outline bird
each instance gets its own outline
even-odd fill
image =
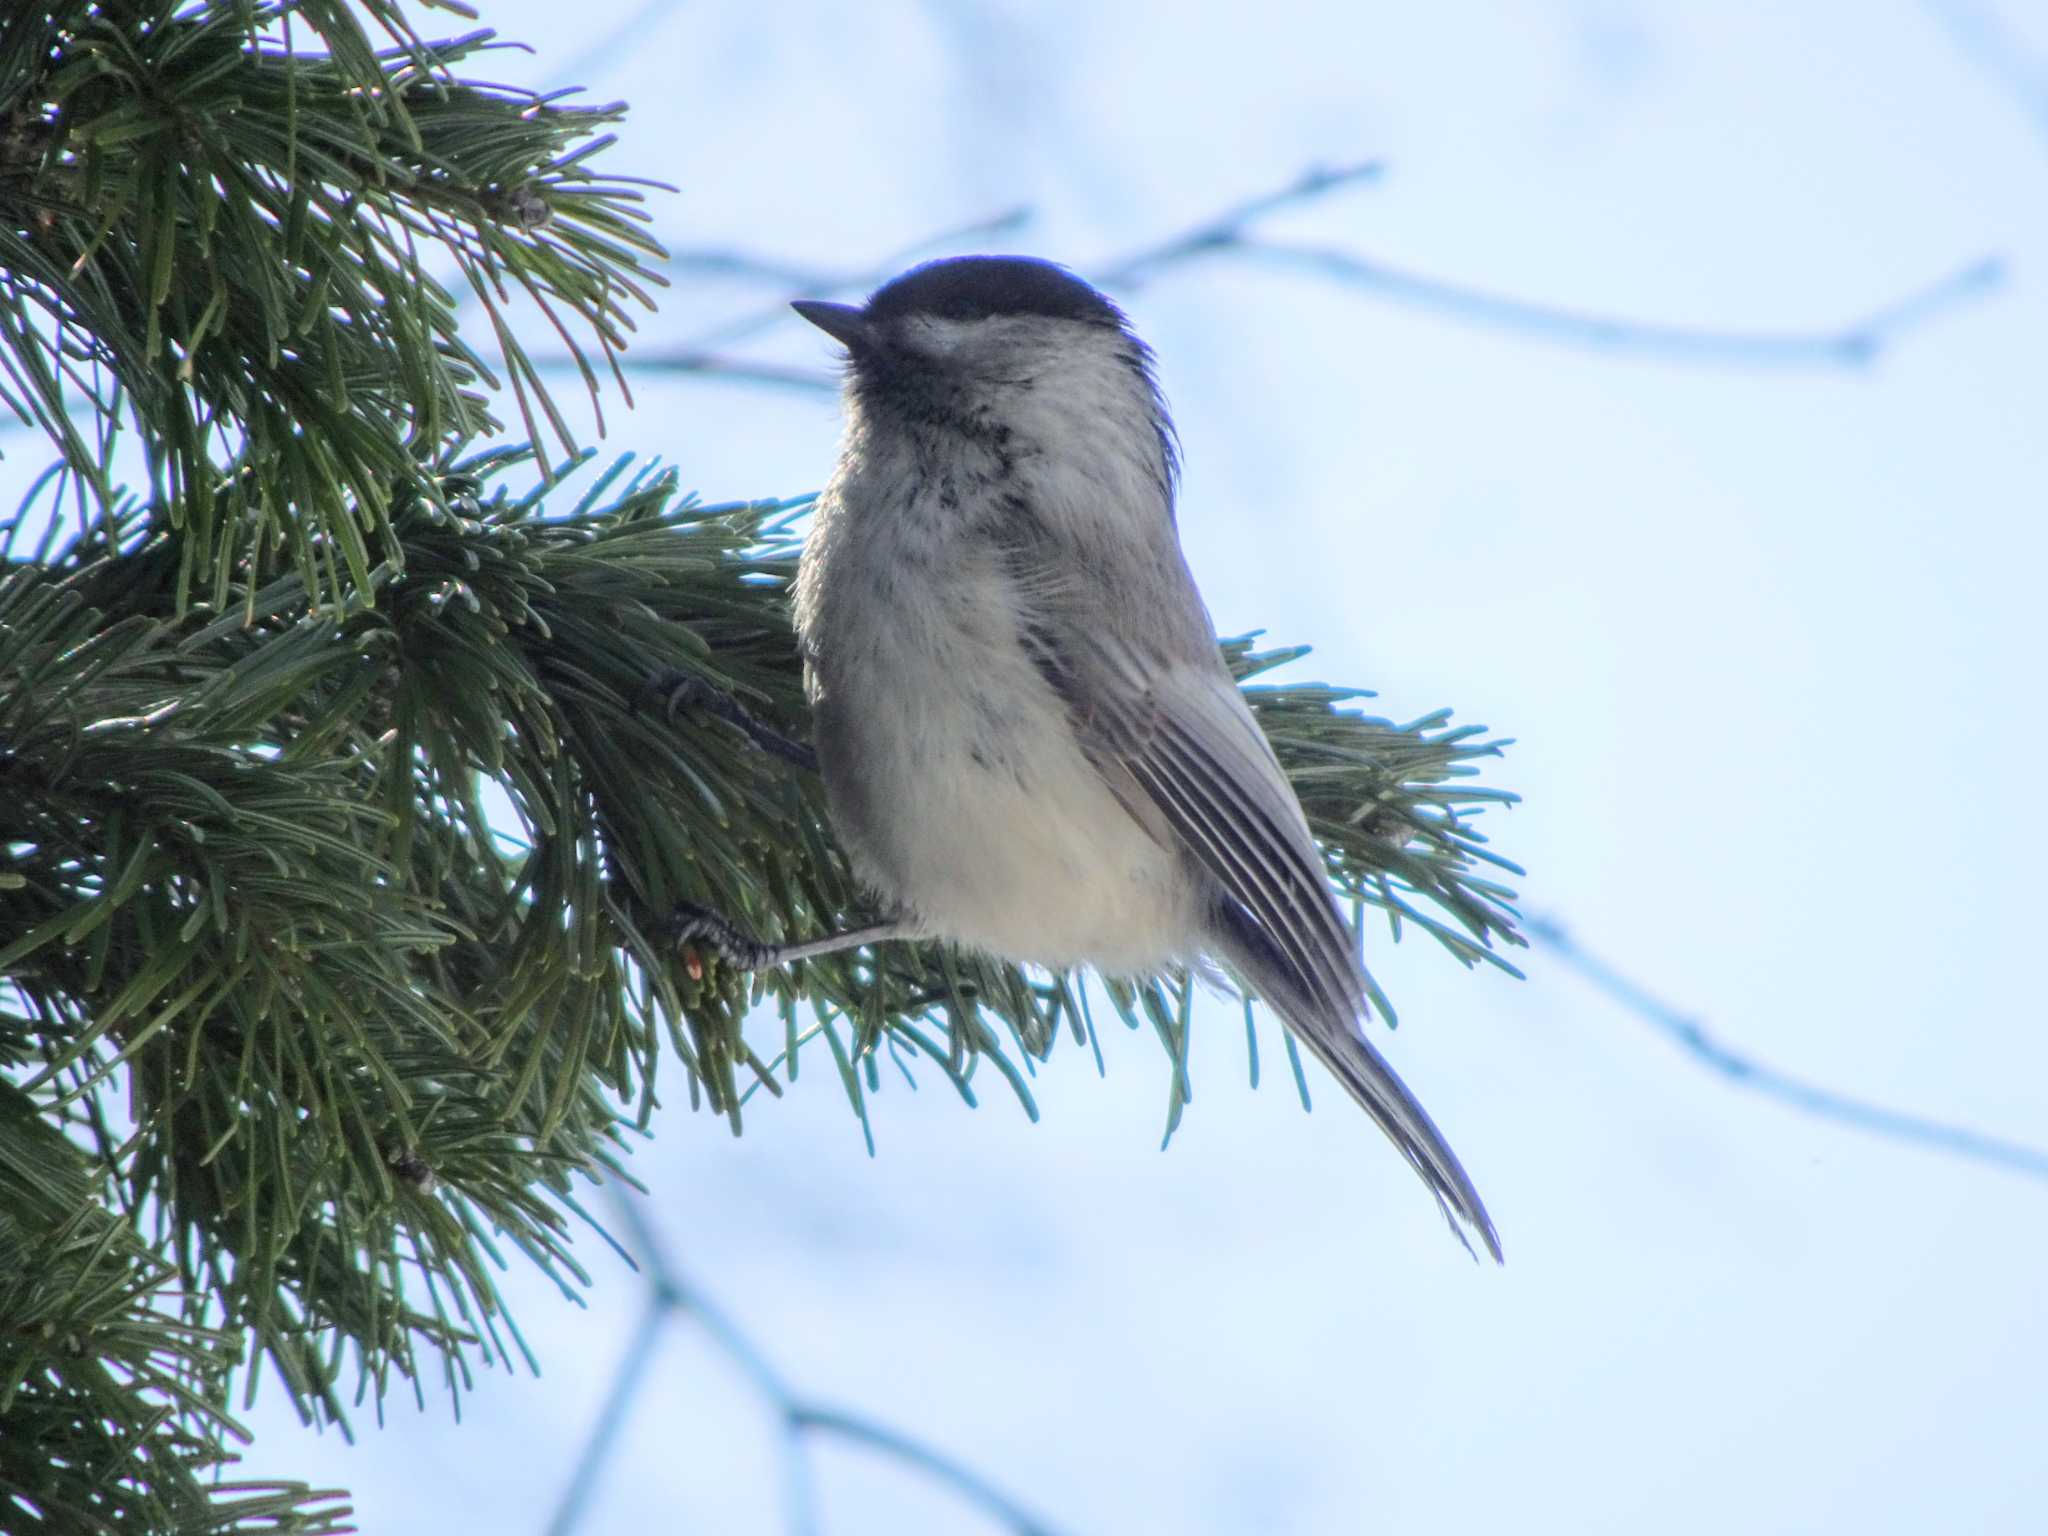
[[[1478,1193],[1442,1134],[1362,1030],[1368,1016],[1363,965],[1299,801],[1226,663],[1177,535],[1179,444],[1149,349],[1114,302],[1067,268],[1033,256],[975,255],[929,261],[882,285],[862,304],[799,300],[794,311],[844,347],[844,439],[800,555],[793,606],[819,767],[834,828],[855,873],[888,915],[874,923],[799,943],[762,945],[716,914],[689,908],[681,930],[753,969],[893,939],[940,940],[1010,962],[1139,978],[1221,965],[1268,1005],[1349,1092],[1425,1182],[1461,1242],[1468,1228],[1499,1262],[1501,1242]]]

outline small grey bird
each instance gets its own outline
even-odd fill
[[[807,943],[745,950],[753,964],[771,964],[896,937],[935,937],[1016,962],[1138,976],[1218,959],[1268,1003],[1379,1124],[1452,1216],[1470,1225],[1497,1260],[1501,1246],[1479,1197],[1442,1135],[1360,1030],[1366,1011],[1362,969],[1298,800],[1223,661],[1207,610],[1181,554],[1175,520],[1177,441],[1145,347],[1110,300],[1060,266],[1027,257],[969,257],[931,262],[887,283],[864,306],[800,301],[795,310],[848,348],[845,441],[802,554],[795,604],[820,768],[837,830],[858,875],[894,909],[891,921]]]

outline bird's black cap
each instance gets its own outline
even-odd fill
[[[1032,315],[1114,326],[1123,324],[1123,314],[1102,294],[1063,267],[1041,259],[1017,256],[967,256],[937,260],[915,268],[878,289],[867,302],[866,317],[873,322],[918,315],[967,320],[1001,316]]]
[[[967,321],[1004,316],[1040,316],[1120,328],[1125,316],[1109,299],[1065,268],[1043,259],[1019,256],[967,256],[935,260],[915,268],[877,289],[864,307],[823,301],[796,301],[792,306],[799,315],[854,350],[873,338],[876,327],[916,315]]]

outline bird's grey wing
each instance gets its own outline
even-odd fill
[[[1113,629],[1050,621],[1026,634],[1042,672],[1062,694],[1083,745],[1121,796],[1136,788],[1144,802],[1128,808],[1148,825],[1160,816],[1222,889],[1212,933],[1224,957],[1260,992],[1378,1123],[1436,1195],[1446,1215],[1469,1223],[1497,1260],[1501,1250],[1489,1216],[1457,1158],[1420,1105],[1362,1033],[1366,989],[1352,934],[1333,901],[1322,860],[1298,801],[1267,740],[1209,639],[1204,657],[1168,657]]]
[[[1108,637],[1095,636],[1078,644],[1090,675],[1079,693],[1087,705],[1079,726],[1091,753],[1108,756],[1133,779],[1224,889],[1274,941],[1323,1011],[1348,1017],[1362,1013],[1364,987],[1351,933],[1331,901],[1322,861],[1299,804],[1262,731],[1224,668],[1209,658],[1192,665],[1133,655]]]

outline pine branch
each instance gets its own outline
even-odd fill
[[[350,1529],[341,1495],[294,1484],[220,1482],[216,1475],[236,1459],[228,1444],[247,1437],[219,1406],[241,1350],[233,1334],[178,1320],[174,1301],[177,1272],[94,1200],[92,1169],[83,1154],[47,1123],[29,1096],[0,1079],[0,1294],[0,1418],[7,1442],[26,1454],[0,1454],[0,1523],[19,1536],[88,1536],[96,1532],[138,1530],[201,1533],[332,1533]],[[19,1043],[25,1019],[0,1018],[0,1060]]]
[[[599,177],[588,165],[623,108],[573,108],[454,73],[490,44],[487,32],[430,45],[409,34],[394,5],[216,0],[163,13],[68,0],[37,21],[10,23],[0,74],[0,402],[45,433],[90,492],[82,524],[107,510],[105,430],[125,417],[149,446],[157,498],[184,530],[180,592],[220,603],[247,530],[291,550],[307,582],[329,598],[366,589],[370,567],[393,556],[387,508],[395,487],[424,488],[420,467],[445,444],[496,428],[486,398],[499,376],[456,332],[454,296],[427,273],[424,256],[439,247],[486,309],[519,413],[532,440],[569,434],[502,309],[516,288],[550,317],[593,392],[597,376],[571,325],[586,329],[609,362],[654,279],[642,262],[660,249],[640,231],[639,183]],[[78,430],[69,411],[77,399],[100,424],[100,441]],[[378,52],[363,28],[366,18],[400,40]],[[303,49],[310,30],[326,51]]]
[[[407,846],[404,815],[385,806],[362,716],[388,707],[376,696],[393,648],[376,626],[313,614],[304,594],[275,626],[175,621],[176,552],[162,534],[125,553],[81,553],[69,569],[15,569],[0,586],[0,736],[12,889],[0,891],[0,966],[30,1008],[36,1069],[21,1084],[47,1110],[132,1118],[135,1133],[107,1163],[123,1204],[177,1254],[190,1322],[218,1313],[250,1333],[306,1411],[338,1417],[329,1338],[352,1342],[362,1376],[416,1375],[415,1347],[425,1343],[456,1368],[497,1307],[491,1270],[474,1230],[474,1211],[538,1259],[573,1271],[555,1201],[571,1169],[603,1155],[602,1064],[574,1067],[547,1112],[519,1101],[466,969],[512,882],[446,818]],[[425,1315],[400,1301],[398,1275],[412,1265],[453,1291]],[[441,1170],[451,1198],[433,1202],[403,1171],[414,1164]],[[534,1039],[532,1072],[560,1055],[559,1041]]]
[[[437,245],[482,305],[530,437],[561,426],[502,310],[516,291],[611,358],[645,289],[636,189],[587,170],[618,108],[582,110],[455,75],[488,36],[426,42],[388,0],[150,4],[60,0],[0,30],[0,397],[59,453],[0,539],[0,1319],[0,1510],[55,1533],[338,1529],[334,1495],[216,1481],[232,1455],[231,1393],[275,1376],[302,1416],[346,1422],[343,1401],[468,1388],[478,1366],[531,1364],[495,1283],[515,1249],[574,1293],[578,1177],[616,1173],[624,1130],[651,1117],[668,1047],[692,1101],[741,1127],[752,1092],[798,1078],[804,1044],[818,1041],[864,1130],[884,1051],[905,1071],[922,1056],[971,1103],[992,1071],[1033,1115],[1029,1077],[1064,1032],[1093,1044],[1087,995],[1070,982],[927,946],[892,945],[747,979],[680,955],[660,934],[680,901],[725,910],[771,938],[841,927],[861,906],[814,776],[757,749],[734,712],[643,709],[651,675],[694,676],[794,740],[805,735],[800,663],[786,613],[803,501],[701,508],[677,499],[674,476],[617,465],[563,511],[547,464],[515,493],[524,451],[460,456],[490,420],[491,367],[456,332],[457,295],[425,273]],[[1471,814],[1506,797],[1463,780],[1497,745],[1431,717],[1404,727],[1351,714],[1345,692],[1309,685],[1253,693],[1347,892],[1474,963],[1522,941]],[[1110,993],[1127,1024],[1155,1030],[1170,1063],[1169,1133],[1187,1100],[1192,990],[1167,979]],[[791,1432],[852,1434],[892,1454],[927,1454],[850,1418],[801,1403]],[[124,429],[148,449],[152,482],[131,501],[112,471]],[[1294,658],[1227,645],[1241,676]],[[746,1021],[762,999],[780,1024],[771,1043]]]
[[[281,551],[237,571],[228,612],[178,611],[179,538],[143,508],[47,564],[21,563],[0,576],[0,845],[13,850],[0,887],[0,962],[27,1003],[22,1086],[48,1111],[90,1117],[127,1102],[134,1130],[105,1154],[122,1202],[178,1254],[189,1303],[244,1326],[306,1414],[339,1417],[341,1343],[362,1382],[419,1381],[432,1358],[453,1390],[476,1361],[515,1365],[491,1275],[493,1229],[571,1286],[580,1282],[567,1237],[572,1173],[613,1163],[619,1105],[650,1113],[663,1039],[676,1046],[692,1098],[741,1126],[747,1094],[820,1036],[864,1125],[881,1053],[930,1060],[971,1103],[977,1064],[996,1070],[1032,1114],[1027,1075],[1065,1028],[1085,1042],[1093,1028],[1070,983],[925,946],[830,957],[750,980],[692,970],[657,938],[661,917],[683,900],[730,912],[771,937],[837,928],[860,910],[816,783],[713,714],[674,723],[637,705],[650,672],[685,670],[800,735],[802,673],[782,603],[796,558],[795,504],[672,506],[673,478],[614,468],[565,516],[497,484],[519,456],[499,453],[441,469],[432,495],[391,494],[392,528],[402,556],[371,571],[371,598],[339,612],[319,601]],[[1469,814],[1505,796],[1459,781],[1499,746],[1430,718],[1401,727],[1348,713],[1344,691],[1306,685],[1253,692],[1345,889],[1474,963],[1520,937]],[[1164,982],[1114,995],[1130,1023],[1150,1022],[1174,1063],[1171,1117],[1186,1097],[1187,989]],[[742,1029],[752,996],[766,997],[784,1024],[774,1064]],[[1231,643],[1232,664],[1248,676],[1297,656]]]

